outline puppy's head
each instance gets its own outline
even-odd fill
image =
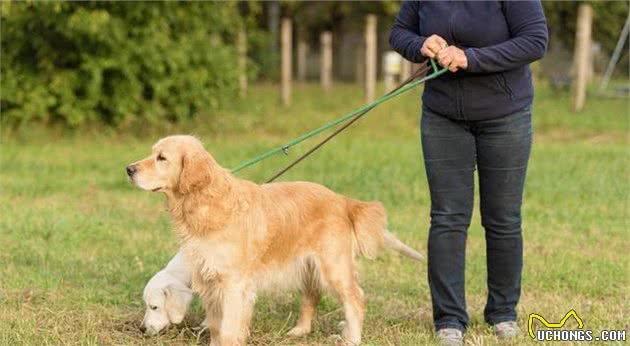
[[[145,289],[144,298],[146,309],[141,328],[146,335],[156,335],[172,324],[178,324],[182,322],[193,298],[193,293],[189,288],[178,282],[174,282],[165,287],[152,286]]]
[[[177,135],[163,138],[153,146],[151,155],[144,159],[130,164],[126,169],[130,182],[144,190],[166,192],[177,192],[181,194],[186,194],[210,184],[213,170],[217,168],[216,162],[204,148],[201,142],[193,136]]]

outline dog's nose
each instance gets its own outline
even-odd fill
[[[127,175],[131,177],[132,176],[136,173],[137,169],[135,165],[130,165],[126,167],[126,169]]]
[[[146,328],[144,324],[141,324],[139,328],[142,333],[145,333],[146,332]]]

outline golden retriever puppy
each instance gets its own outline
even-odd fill
[[[144,317],[140,329],[147,335],[157,335],[172,324],[180,324],[184,318],[193,299],[193,293],[190,288],[191,276],[191,272],[184,258],[184,254],[179,252],[168,262],[167,266],[154,275],[148,282],[145,287],[143,293],[143,298],[146,308]]]
[[[192,270],[192,286],[199,294],[205,306],[212,345],[228,346],[245,345],[257,293],[265,290],[298,289],[302,294],[302,306],[297,325],[288,333],[294,337],[309,333],[321,292],[330,290],[342,303],[345,316],[344,327],[337,343],[356,345],[360,343],[365,306],[363,293],[358,283],[355,268],[356,254],[371,258],[384,246],[392,248],[407,256],[417,260],[423,259],[421,255],[401,242],[387,231],[385,210],[379,202],[363,202],[340,195],[320,185],[306,182],[285,182],[260,185],[237,178],[221,167],[205,149],[200,141],[191,136],[178,135],[163,138],[154,145],[150,156],[127,167],[127,173],[131,182],[142,189],[164,193],[182,250]]]

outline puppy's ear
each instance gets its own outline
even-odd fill
[[[178,324],[182,322],[187,312],[193,297],[193,291],[185,287],[181,287],[170,285],[164,288],[165,300],[165,308],[169,321],[174,324]]]
[[[211,183],[211,175],[214,164],[213,160],[207,152],[200,150],[195,152],[186,153],[182,160],[182,168],[179,179],[178,188],[180,193],[187,194]]]

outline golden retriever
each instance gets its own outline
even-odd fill
[[[131,182],[142,189],[164,193],[181,247],[192,270],[192,288],[199,293],[205,307],[212,345],[228,346],[245,345],[257,293],[269,289],[299,289],[302,294],[302,306],[297,325],[287,333],[295,337],[311,332],[311,324],[322,291],[331,290],[343,305],[345,319],[341,336],[337,337],[337,343],[359,345],[365,306],[363,293],[358,284],[354,258],[358,254],[370,258],[376,255],[379,249],[386,246],[416,260],[423,259],[420,254],[401,242],[386,230],[386,212],[379,202],[363,202],[340,195],[320,185],[307,182],[284,182],[259,185],[236,177],[218,164],[197,139],[191,136],[177,135],[161,139],[154,145],[150,156],[127,167],[127,173]]]

